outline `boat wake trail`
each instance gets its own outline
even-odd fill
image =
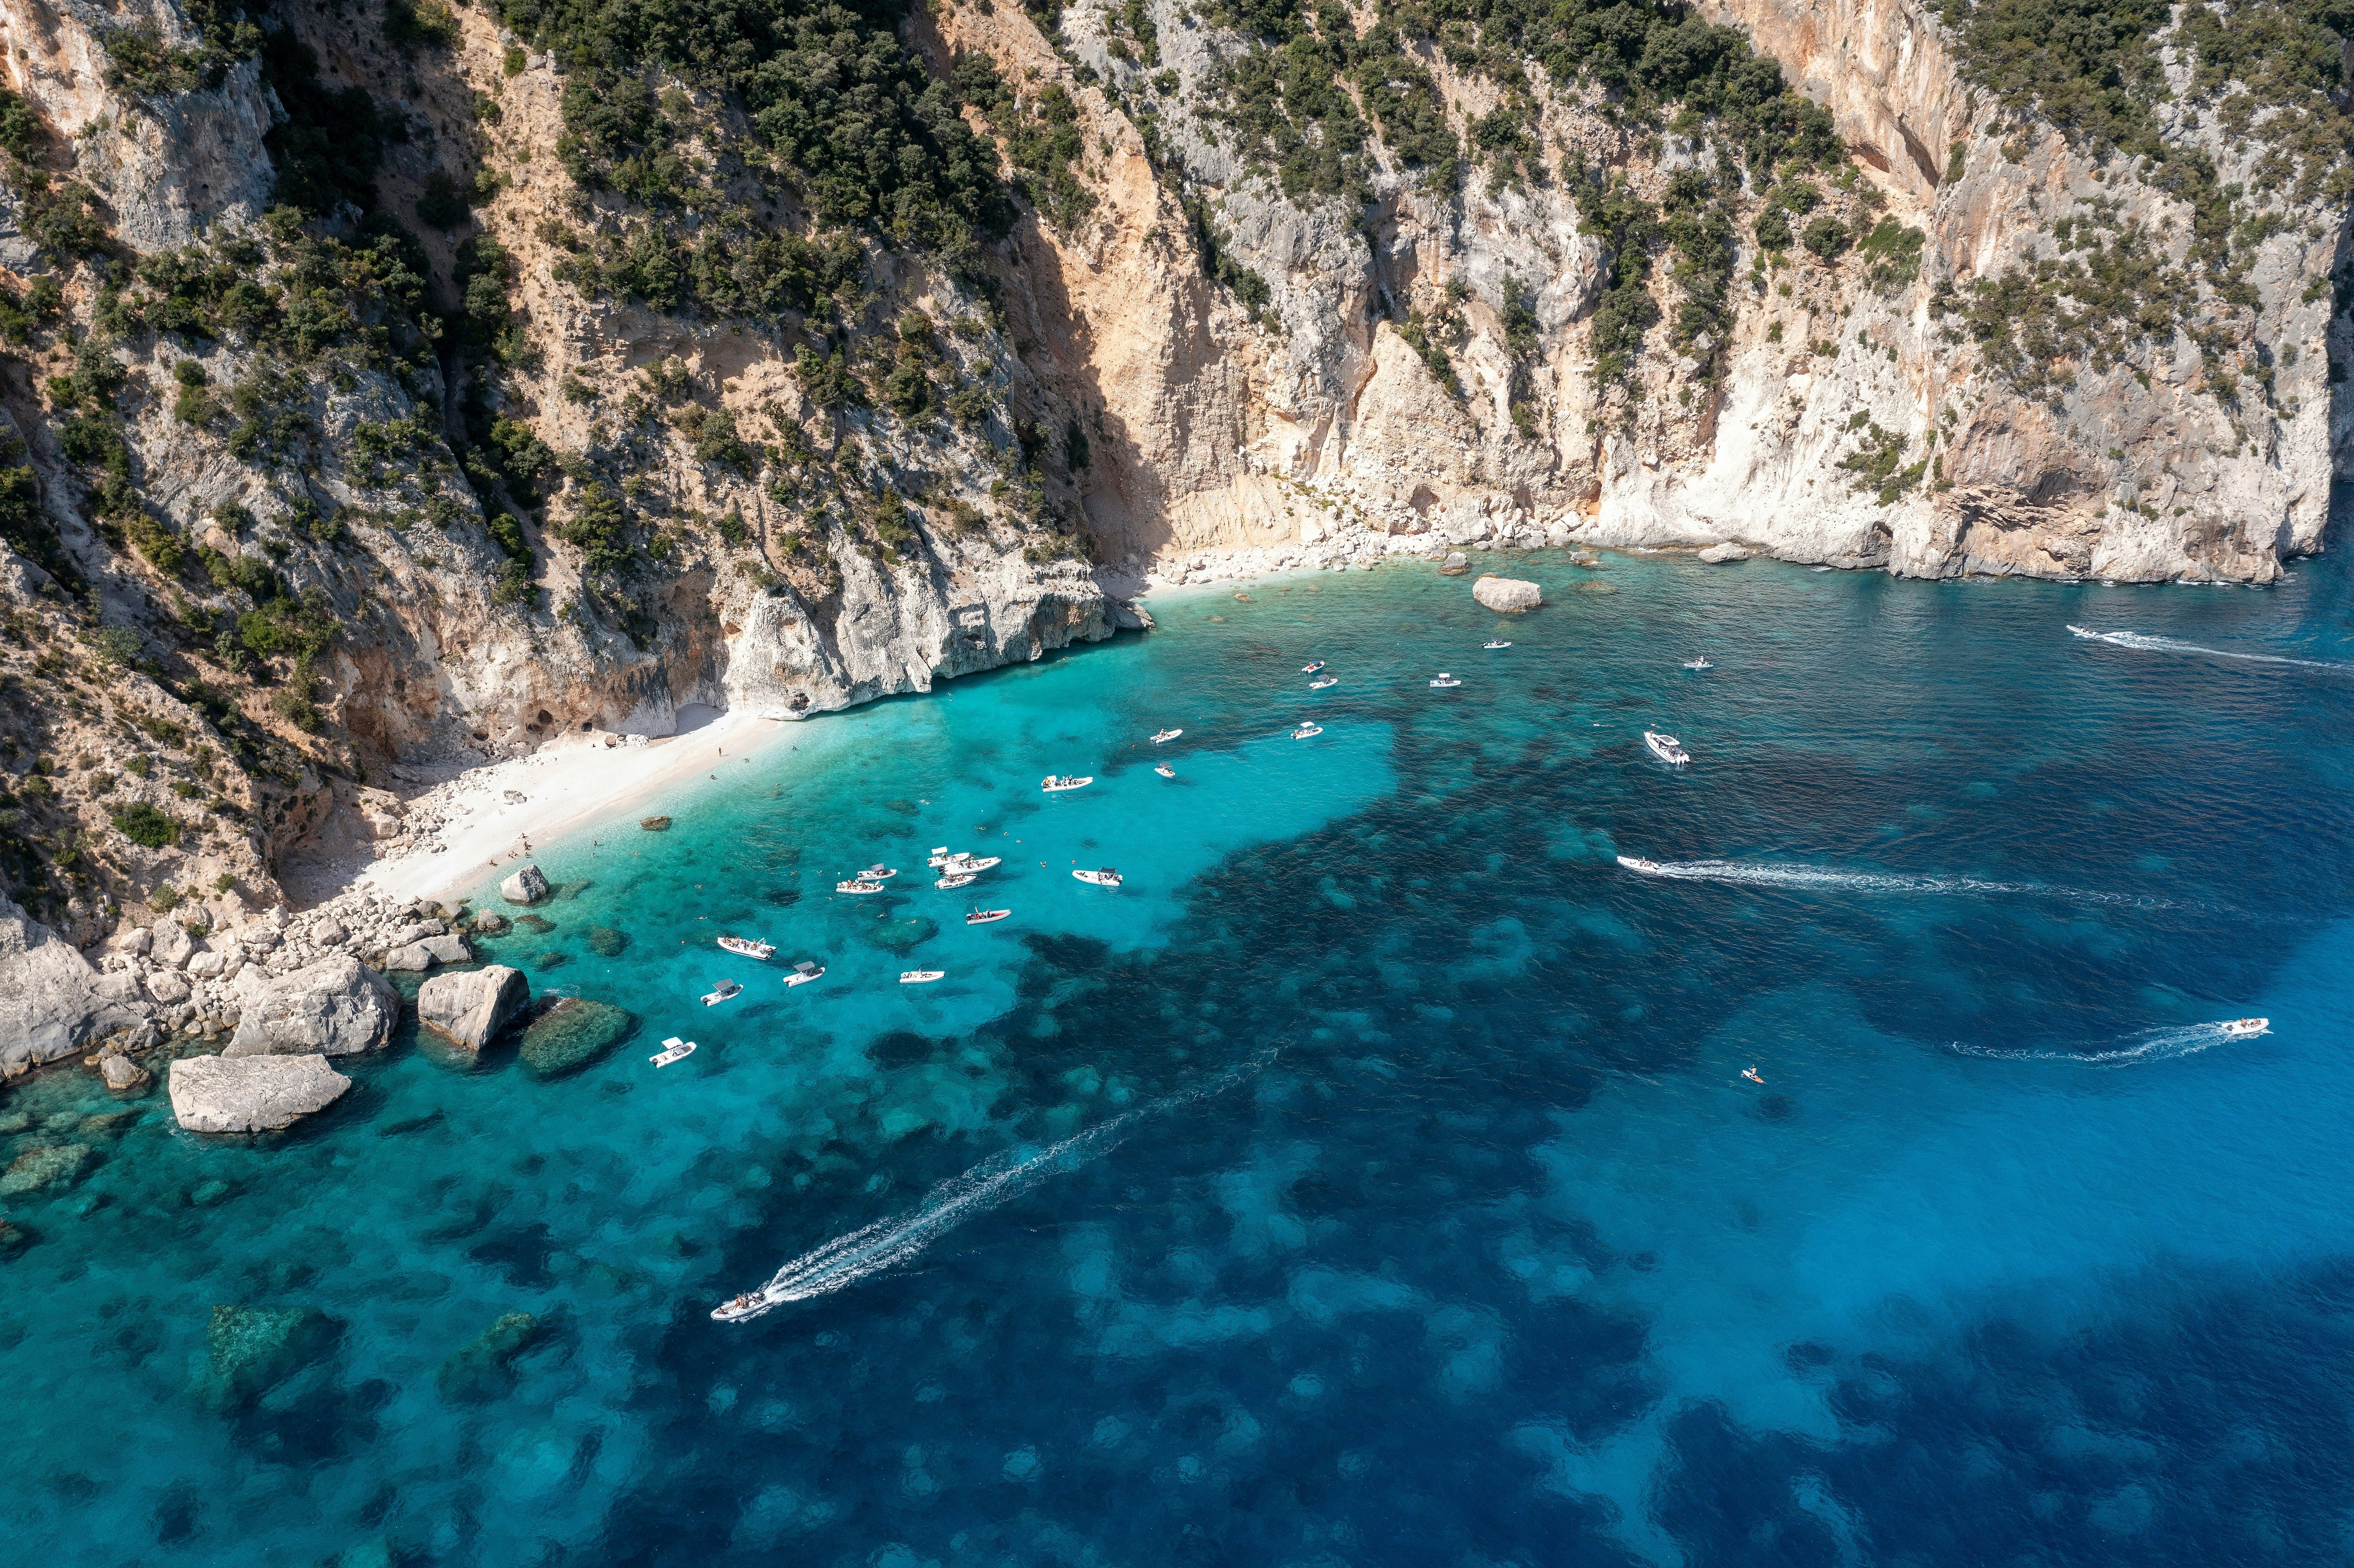
[[[2240,662],[2320,670],[2341,673],[2354,673],[2354,665],[2343,662],[2309,660],[2273,654],[2217,649],[2165,637],[2126,631],[2104,632],[2072,624],[2066,629],[2076,637],[2136,651],[2188,653]]]
[[[2169,901],[2029,883],[2006,883],[1963,877],[1938,877],[1843,871],[1815,866],[1712,859],[1684,862],[1638,863],[1622,855],[1620,865],[1650,877],[1769,886],[1914,895],[2010,895],[2048,897],[2071,902],[2149,908],[2171,907]]]
[[[1018,1147],[991,1158],[933,1188],[914,1210],[834,1238],[786,1264],[761,1288],[714,1310],[713,1316],[726,1321],[747,1321],[779,1306],[832,1293],[907,1263],[958,1225],[1036,1187],[1054,1175],[1076,1169],[1111,1151],[1141,1122],[1235,1087],[1271,1063],[1275,1054],[1270,1051],[1204,1084],[1172,1094],[1044,1148]]]
[[[2253,1037],[2233,1034],[2224,1022],[2213,1022],[2155,1027],[2122,1036],[2104,1049],[2087,1052],[2009,1050],[1953,1043],[1949,1048],[1958,1054],[2000,1060],[2059,1061],[2097,1069],[2111,1070],[2193,1055],[2231,1039]]]

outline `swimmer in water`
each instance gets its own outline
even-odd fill
[[[1762,1086],[1765,1082],[1754,1065],[1744,1069],[1742,1076]]]

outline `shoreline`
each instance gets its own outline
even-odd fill
[[[596,736],[550,744],[529,755],[470,768],[406,802],[408,819],[429,823],[404,842],[350,866],[336,890],[313,905],[370,891],[395,898],[452,903],[526,862],[555,841],[614,819],[626,818],[702,773],[756,760],[789,722],[749,713],[723,715],[692,730],[635,745],[609,746]],[[346,868],[320,866],[331,875]]]

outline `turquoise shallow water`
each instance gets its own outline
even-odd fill
[[[549,986],[628,1007],[636,1036],[574,1075],[541,1080],[503,1049],[471,1068],[412,1044],[361,1066],[346,1102],[287,1137],[239,1143],[172,1131],[160,1094],[119,1110],[78,1073],[11,1090],[2,1159],[66,1172],[0,1201],[29,1240],[0,1271],[11,1397],[0,1521],[26,1562],[514,1563],[2308,1563],[2345,1559],[2354,1467],[2354,1227],[2347,1203],[2351,625],[2343,565],[2319,561],[2270,592],[1937,583],[1633,556],[1591,574],[1532,556],[1556,603],[1501,630],[1457,582],[1410,570],[1295,579],[1158,606],[1165,630],[790,729],[673,802],[671,833],[609,829],[541,857],[564,895],[496,953]],[[924,851],[942,842],[1006,857],[969,895],[924,886]],[[781,1271],[793,1299],[736,1327],[707,1311]],[[832,883],[878,856],[902,870],[885,898],[836,898]],[[1678,775],[1642,750],[1647,725],[1679,733],[1697,760]],[[722,930],[776,940],[769,967],[717,953]],[[2225,1043],[2208,1024],[2254,1012],[2274,1033]],[[702,1049],[658,1074],[644,1058],[674,1032]],[[1088,790],[1043,798],[1047,771],[1094,772]],[[788,993],[777,971],[807,956],[830,972]],[[1109,863],[1129,878],[1114,895],[1067,874]],[[1312,694],[1299,666],[1319,656],[1342,683]],[[750,989],[717,1010],[695,1000],[724,976]],[[967,930],[971,894],[1014,917]]]

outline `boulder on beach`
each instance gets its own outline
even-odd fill
[[[4,896],[0,896],[0,1076],[13,1076],[29,1067],[58,1059],[91,1042],[143,1022],[154,1006],[132,973],[100,974],[76,948]]]
[[[185,1129],[203,1132],[233,1133],[280,1129],[335,1102],[351,1086],[352,1080],[331,1068],[323,1054],[301,1055],[196,1056],[174,1060],[169,1070],[168,1089],[175,1118]]]
[[[447,964],[471,961],[472,955],[461,936],[451,933],[431,937],[394,948],[386,954],[383,967],[387,970],[421,972],[438,963]]]
[[[586,927],[585,936],[592,950],[601,957],[611,958],[620,956],[627,946],[628,939],[624,933],[612,928],[596,925]]]
[[[512,1362],[539,1339],[539,1322],[531,1313],[514,1312],[503,1315],[472,1342],[445,1360],[436,1374],[437,1388],[444,1398],[455,1403],[482,1403],[505,1393],[514,1382]]]
[[[100,1064],[100,1073],[110,1090],[125,1093],[143,1089],[152,1079],[152,1075],[142,1065],[129,1055],[117,1054],[105,1057]]]
[[[475,971],[439,975],[426,980],[418,992],[417,1006],[420,1023],[448,1042],[468,1050],[479,1051],[528,1005],[531,991],[526,978],[515,969],[493,964]]]
[[[336,955],[270,980],[246,1005],[224,1056],[238,1057],[270,1054],[288,1055],[315,1053],[336,1056],[376,1049],[388,1044],[400,1014],[399,996],[383,976],[346,955]]]
[[[1500,613],[1521,613],[1537,607],[1543,601],[1541,586],[1526,580],[1507,578],[1491,575],[1483,575],[1475,582],[1473,592],[1475,599],[1485,608]]]
[[[501,896],[509,902],[529,906],[546,900],[551,894],[550,885],[535,864],[527,864],[502,882],[500,888]]]
[[[1697,553],[1697,560],[1708,564],[1721,564],[1743,561],[1750,558],[1752,552],[1737,543],[1727,541],[1702,549]]]
[[[589,999],[567,997],[559,1000],[526,1027],[519,1049],[519,1058],[527,1069],[543,1077],[558,1075],[587,1065],[629,1034],[637,1021],[620,1006]]]
[[[1459,551],[1447,553],[1437,568],[1440,575],[1454,577],[1469,574],[1469,567],[1468,556]]]
[[[197,1381],[198,1395],[217,1410],[232,1411],[246,1406],[302,1369],[332,1351],[341,1335],[341,1326],[318,1309],[308,1307],[276,1308],[219,1303],[214,1307],[207,1338],[207,1361]]]

